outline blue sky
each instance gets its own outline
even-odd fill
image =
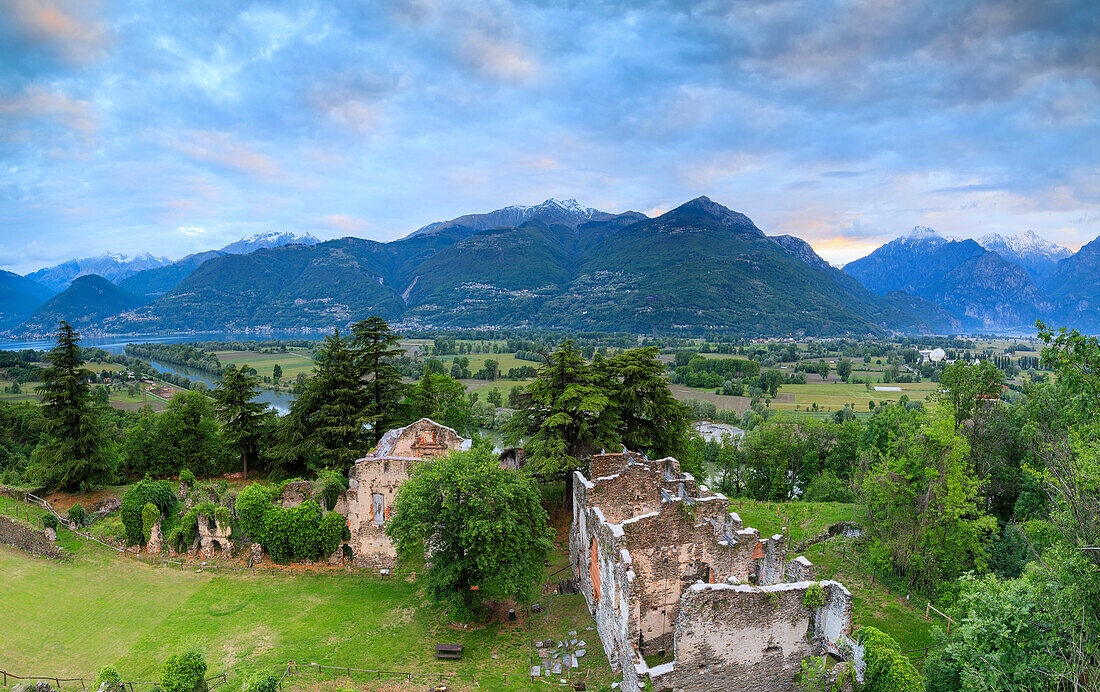
[[[328,3],[285,0],[276,3],[73,0],[0,0],[0,267],[23,273],[71,257],[147,250],[174,258],[268,229],[391,240],[433,220],[559,196],[610,211],[661,212],[702,193],[749,216],[768,234],[798,234],[834,264],[853,259],[918,224],[960,237],[1031,230],[1075,248],[1100,234],[1100,12],[1093,1],[1022,0],[1011,2],[674,2],[485,2],[434,0]]]

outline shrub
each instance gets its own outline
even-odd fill
[[[216,506],[211,502],[204,502],[195,506],[194,510],[200,515],[205,517],[210,520],[214,520],[216,515]]]
[[[864,676],[865,683],[861,689],[867,692],[923,692],[924,688],[921,678],[908,658],[901,654],[900,648],[894,639],[874,627],[864,627],[860,630],[858,640],[864,647],[864,659],[866,666]]]
[[[137,544],[141,542],[143,535],[143,521],[142,514],[144,507],[147,503],[153,503],[164,516],[172,516],[177,500],[167,480],[153,481],[149,479],[145,479],[135,484],[128,489],[122,500],[120,513],[122,521],[126,529],[126,539],[128,544]]]
[[[114,667],[110,666],[105,666],[99,670],[94,685],[94,689],[98,692],[114,692],[121,689],[123,682],[120,675]]]
[[[145,505],[142,510],[142,527],[143,543],[149,543],[152,528],[160,517],[160,511],[155,504],[150,502]]]
[[[78,527],[83,526],[86,520],[86,512],[81,504],[77,503],[72,506],[68,511],[67,515],[70,522],[74,522]]]
[[[331,511],[335,506],[339,494],[348,488],[348,482],[343,473],[333,470],[325,470],[320,473],[314,483],[315,492],[323,501],[325,508]]]
[[[853,502],[853,497],[851,492],[842,480],[829,470],[824,470],[811,481],[803,496],[803,500],[810,502]]]
[[[197,648],[187,652],[171,656],[165,661],[162,674],[162,686],[166,692],[204,692],[206,688],[205,678],[207,666],[202,653]]]
[[[272,506],[273,495],[269,489],[258,484],[253,483],[241,490],[235,500],[236,513],[241,522],[241,527],[248,536],[254,541],[264,543],[263,537],[266,524],[266,513]]]
[[[338,549],[347,528],[346,518],[336,512],[330,512],[321,519],[318,531],[319,557],[327,557],[333,554]]]
[[[186,468],[179,471],[179,478],[180,482],[186,484],[190,488],[195,486],[196,482],[196,477],[193,472]]]
[[[824,589],[818,581],[809,586],[804,594],[803,603],[807,608],[816,609],[825,604],[825,594]]]
[[[59,523],[56,517],[52,514],[45,514],[42,519],[42,524],[44,528],[50,529],[57,530]]]
[[[253,674],[243,685],[243,692],[274,692],[277,688],[279,680],[277,675],[269,671],[261,671]]]
[[[288,511],[278,506],[268,506],[264,514],[263,529],[259,533],[260,538],[255,538],[256,534],[250,534],[263,545],[274,560],[281,563],[289,561],[293,555],[290,539],[290,519]]]
[[[215,519],[220,525],[226,528],[230,527],[231,518],[231,514],[228,507],[220,506],[215,509]]]
[[[307,500],[298,506],[285,511],[289,514],[289,540],[293,556],[295,560],[313,559],[317,558],[319,551],[319,527],[322,516],[319,505],[311,500]]]

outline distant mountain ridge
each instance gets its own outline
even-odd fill
[[[919,227],[909,234],[883,245],[867,256],[845,265],[844,271],[881,296],[897,289],[941,306],[962,319],[965,327],[977,329],[1030,329],[1039,317],[1064,317],[1050,298],[1048,281],[1042,287],[1037,278],[1055,273],[1062,264],[1073,260],[1073,254],[1028,232],[1012,238],[991,234],[983,238],[984,245],[971,239],[951,240],[940,236],[930,229]],[[1055,263],[1053,257],[1063,257]]]
[[[229,244],[221,248],[220,252],[227,254],[247,254],[259,249],[268,249],[293,244],[314,245],[320,242],[317,238],[308,233],[301,235],[289,232],[267,232],[252,235]]]
[[[557,203],[519,208],[494,216],[472,215],[437,225],[388,244],[350,237],[309,246],[295,245],[209,258],[166,294],[147,305],[99,320],[98,328],[111,331],[337,326],[376,313],[405,328],[525,327],[650,332],[719,330],[749,333],[847,334],[882,333],[887,330],[944,331],[953,327],[931,307],[918,302],[924,314],[913,316],[893,299],[877,296],[819,258],[807,244],[792,238],[768,238],[748,217],[701,196],[653,219],[636,212],[615,214]],[[496,225],[514,213],[527,219],[515,226]]]
[[[1037,236],[1031,229],[1014,236],[1005,236],[995,233],[988,234],[976,240],[982,247],[1023,268],[1037,285],[1042,285],[1054,271],[1058,263],[1074,254],[1071,250]]]
[[[459,227],[474,231],[505,227],[517,227],[528,221],[537,220],[549,224],[562,224],[574,228],[586,222],[606,220],[616,215],[579,204],[575,199],[558,200],[551,198],[538,205],[531,206],[513,205],[490,212],[464,215],[448,221],[435,222],[421,227],[407,236],[409,238],[449,228]]]
[[[27,278],[11,272],[0,270],[0,331],[15,327],[29,317],[36,308],[56,293],[48,287]]]
[[[133,258],[120,253],[105,253],[98,256],[69,260],[58,265],[41,269],[26,275],[27,278],[42,284],[57,292],[62,291],[69,286],[74,279],[82,275],[95,274],[112,281],[123,279],[140,271],[163,266],[170,263],[170,259],[155,256],[148,252],[143,252]]]

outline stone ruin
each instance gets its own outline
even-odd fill
[[[621,454],[602,454],[592,457],[589,479],[575,471],[570,556],[573,572],[587,601],[612,668],[623,673],[623,690],[641,689],[648,678],[655,690],[793,690],[802,658],[829,653],[840,658],[852,658],[853,646],[848,637],[852,623],[852,595],[842,584],[832,581],[814,582],[814,566],[803,556],[787,560],[784,535],[761,537],[756,529],[744,527],[738,514],[730,512],[728,498],[701,485],[672,458],[653,460],[624,450]],[[815,583],[822,586],[825,603],[815,609],[803,604],[804,595]],[[650,668],[644,657],[668,659]]]

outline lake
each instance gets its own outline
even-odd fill
[[[177,343],[203,341],[245,341],[250,340],[263,341],[281,339],[299,339],[320,341],[326,335],[318,334],[273,331],[261,333],[214,332],[199,334],[182,334],[163,336],[88,336],[81,339],[81,346],[98,348],[113,354],[124,354],[124,347],[129,343]],[[159,371],[184,376],[194,381],[202,381],[212,389],[216,381],[208,373],[183,366],[152,361],[151,365]],[[255,400],[263,402],[280,414],[287,413],[294,398],[294,394],[262,389]],[[29,349],[46,350],[52,349],[56,341],[49,339],[0,342],[0,350],[16,351]]]

